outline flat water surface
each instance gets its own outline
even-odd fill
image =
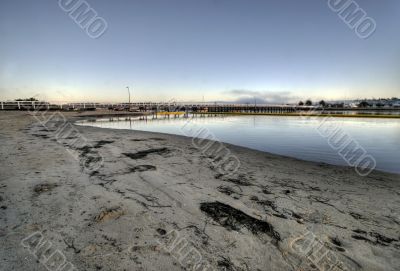
[[[77,124],[105,128],[137,130],[191,136],[201,129],[200,137],[212,137],[220,141],[236,145],[263,151],[297,158],[312,161],[338,165],[349,165],[331,143],[346,134],[346,139],[355,141],[370,155],[376,160],[376,169],[391,172],[400,173],[400,119],[345,118],[330,118],[326,120],[320,117],[306,118],[302,117],[266,116],[227,116],[176,118],[166,118],[159,116],[157,120],[150,117],[146,119],[133,118],[129,119],[122,118],[116,119],[98,119],[94,121],[85,121]],[[329,136],[327,131],[340,131],[340,137]]]

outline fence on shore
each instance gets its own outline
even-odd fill
[[[51,103],[43,101],[0,101],[0,109],[3,110],[84,110],[103,109],[122,110],[127,109],[134,108],[142,110],[148,110],[160,108],[160,110],[164,110],[170,108],[174,108],[178,105],[175,103],[97,103],[91,102],[69,103]]]

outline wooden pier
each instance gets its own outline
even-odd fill
[[[400,116],[400,107],[386,108],[324,108],[317,106],[278,105],[261,105],[238,104],[214,103],[193,103],[163,102],[157,103],[153,102],[129,103],[95,103],[91,102],[71,103],[51,103],[43,101],[7,101],[5,102],[0,102],[0,110],[18,110],[41,111],[55,110],[70,111],[90,111],[98,109],[126,112],[136,112],[160,115],[167,113],[168,117],[170,113],[175,114],[174,117],[179,117],[179,115],[191,113],[196,114],[249,114],[282,115],[291,115],[302,114],[305,112],[314,113],[322,115],[326,114],[345,115],[350,112],[362,115],[364,114],[381,115],[385,114],[390,115]]]
[[[58,104],[41,101],[8,101],[6,102],[0,102],[0,109],[3,110],[85,110],[106,109],[119,111],[130,110],[134,110],[142,112],[204,112],[215,113],[238,112],[270,113],[287,113],[294,112],[300,108],[284,105],[257,105],[253,106],[236,104],[196,103],[155,103],[151,102],[145,103],[93,103],[89,102],[75,103],[60,103]],[[305,107],[300,110],[309,110],[311,107]]]

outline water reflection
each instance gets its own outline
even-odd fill
[[[129,129],[183,135],[181,127],[189,120],[193,123],[209,129],[220,141],[259,150],[312,161],[341,165],[347,164],[339,154],[328,145],[327,139],[322,137],[317,130],[322,118],[314,117],[305,118],[299,117],[267,116],[232,116],[222,115],[210,116],[182,117],[153,116],[125,118],[99,119],[94,122],[87,122],[82,124],[97,127],[119,129]],[[400,119],[341,118],[331,118],[327,121],[336,124],[360,144],[370,154],[377,160],[377,169],[400,173]]]

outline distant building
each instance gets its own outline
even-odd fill
[[[353,103],[355,102],[351,103],[348,105],[350,108],[357,108],[358,107],[358,103]]]

